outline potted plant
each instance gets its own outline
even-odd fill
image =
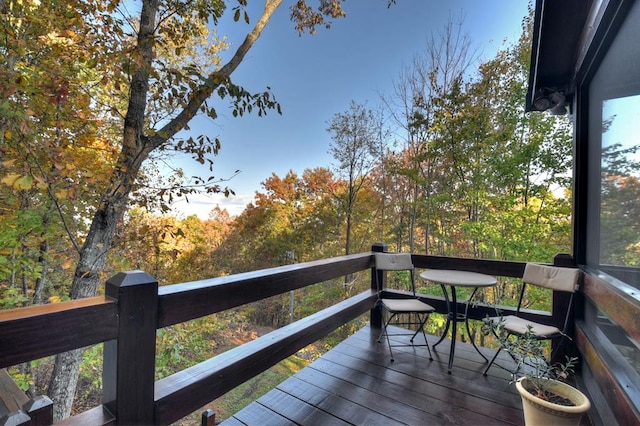
[[[490,332],[496,336],[503,350],[510,354],[517,364],[516,370],[512,373],[514,382],[523,402],[523,409],[526,425],[578,425],[582,416],[590,407],[590,400],[581,392],[564,381],[571,375],[578,359],[574,357],[567,357],[564,363],[549,364],[546,360],[542,341],[537,339],[530,326],[523,335],[512,335],[504,329],[501,322],[486,321],[483,330],[486,334]]]

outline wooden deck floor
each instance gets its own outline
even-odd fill
[[[394,348],[395,362],[391,362],[386,343],[376,343],[378,331],[367,326],[259,399],[222,423],[226,425],[397,425],[443,425],[448,424],[481,425],[523,425],[521,401],[505,370],[494,366],[487,377],[481,375],[486,364],[471,345],[457,342],[452,374],[447,373],[449,340],[443,341],[433,353],[433,361],[429,361],[426,347]],[[507,357],[498,362],[504,365],[510,363]],[[493,353],[488,349],[481,348],[486,355]],[[437,337],[429,336],[432,345]]]

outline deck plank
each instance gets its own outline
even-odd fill
[[[429,413],[406,404],[386,398],[378,393],[371,390],[328,375],[321,371],[313,369],[307,369],[299,375],[295,375],[297,379],[301,381],[306,388],[313,387],[327,387],[322,391],[331,392],[343,399],[355,404],[353,413],[344,419],[351,423],[356,424],[364,419],[363,423],[370,424],[414,424],[424,424],[439,421],[437,417]],[[325,377],[324,381],[321,377]]]
[[[381,374],[379,369],[374,370],[367,364],[363,362],[344,365],[338,365],[327,359],[320,359],[311,368],[329,369],[345,380],[355,380],[362,386],[370,387],[379,393],[378,399],[384,400],[388,399],[390,404],[397,404],[408,405],[416,409],[428,412],[437,418],[443,423],[468,424],[472,421],[482,424],[491,424],[498,420],[510,424],[520,424],[521,411],[510,407],[505,407],[495,418],[495,404],[443,386],[389,370]]]
[[[229,426],[240,425],[254,425],[261,424],[265,426],[273,426],[284,425],[291,422],[290,420],[276,412],[259,403],[252,403],[225,421],[225,425]]]
[[[350,400],[369,410],[389,418],[388,423],[398,422],[400,424],[451,424],[446,416],[442,416],[438,411],[424,410],[424,399],[420,405],[408,403],[402,397],[403,390],[390,386],[381,381],[376,385],[374,379],[364,374],[360,377],[367,386],[357,383],[353,383],[348,380],[344,380],[339,376],[341,369],[329,367],[336,372],[334,377],[321,369],[322,365],[316,365],[316,368],[309,368],[299,372],[295,377],[306,382],[308,386],[313,383],[325,383],[327,389],[346,399]],[[378,391],[389,389],[397,394],[389,395]],[[318,379],[320,375],[331,376],[331,381]],[[329,366],[330,362],[326,362],[324,366]],[[334,364],[335,367],[340,367]]]
[[[434,360],[430,361],[425,347],[393,347],[395,361],[391,362],[387,345],[376,341],[379,331],[366,326],[293,376],[221,424],[270,425],[364,424],[373,425],[434,425],[457,424],[522,425],[523,421],[521,402],[507,372],[497,367],[492,368],[486,377],[481,374],[487,364],[471,345],[458,342],[453,370],[449,375],[447,370],[449,340],[443,341],[433,353]],[[493,356],[492,350],[481,348],[485,356]],[[500,362],[509,366],[510,359],[500,356]],[[430,345],[437,341],[436,337],[428,336]]]
[[[309,368],[322,368],[323,362],[332,362],[342,365],[347,369],[369,375],[382,386],[384,379],[406,389],[403,395],[405,401],[413,396],[416,403],[433,400],[470,413],[510,424],[520,424],[522,415],[520,398],[509,384],[508,380],[482,376],[481,372],[470,379],[456,376],[457,370],[448,375],[446,360],[433,373],[434,363],[425,358],[421,361],[425,364],[423,368],[410,361],[405,362],[405,355],[396,355],[396,361],[384,366],[389,354],[379,354],[363,353],[364,349],[357,346],[343,345],[326,354],[319,360],[310,365]],[[342,371],[342,376],[346,377],[347,373]],[[470,383],[472,379],[480,383]],[[410,358],[416,358],[411,353]],[[462,413],[457,414],[464,417]]]
[[[346,406],[349,401],[341,401],[337,398],[331,398],[331,395],[312,395],[308,393],[303,395],[303,399],[285,392],[278,388],[276,388],[260,398],[257,402],[279,413],[291,421],[291,424],[308,425],[343,425],[352,424],[345,421],[340,418],[340,414],[337,416],[331,413],[340,413],[343,411],[348,411],[350,407]]]
[[[377,365],[434,383],[439,384],[453,390],[460,390],[472,396],[486,399],[493,402],[519,408],[521,403],[514,386],[510,382],[510,374],[497,367],[491,369],[488,376],[483,376],[482,372],[487,364],[483,362],[477,362],[462,358],[464,356],[482,358],[476,353],[457,351],[455,359],[457,363],[454,367],[452,374],[447,373],[448,351],[439,361],[434,355],[434,361],[429,361],[425,353],[415,353],[413,348],[394,348],[395,362],[390,362],[387,347],[383,344],[379,344],[378,347],[362,339],[362,335],[358,334],[336,346],[333,350],[343,356],[348,356],[357,353],[359,357]],[[333,354],[325,354],[329,357],[337,355]]]

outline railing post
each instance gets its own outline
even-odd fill
[[[118,301],[118,339],[104,342],[103,387],[103,405],[115,416],[117,424],[154,424],[154,390],[155,356],[158,302],[158,281],[141,270],[116,274],[106,282],[106,295]]]
[[[0,425],[5,426],[29,426],[31,419],[28,415],[21,410],[18,410],[0,417]]]
[[[49,397],[42,395],[44,396],[37,396],[23,405],[22,409],[31,419],[30,426],[43,425],[49,425],[53,423],[53,403]]]
[[[382,287],[384,287],[386,276],[380,270],[379,272],[374,266],[371,270],[371,287],[372,291],[378,291],[378,283],[382,283]],[[382,312],[379,306],[377,304],[370,312],[370,326],[379,328],[382,327]],[[388,244],[379,242],[372,245],[371,252],[386,252],[388,249]]]
[[[216,424],[215,421],[215,412],[211,409],[207,409],[202,413],[201,418],[201,426],[213,426]]]

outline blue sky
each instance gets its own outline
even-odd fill
[[[352,99],[374,110],[381,104],[380,94],[390,95],[404,65],[410,64],[415,56],[424,52],[426,43],[431,35],[437,37],[450,18],[464,17],[464,29],[471,38],[482,59],[491,58],[506,38],[510,44],[520,36],[522,19],[527,13],[528,2],[524,0],[398,0],[396,5],[387,8],[387,0],[347,0],[343,5],[348,17],[334,21],[330,30],[319,28],[315,35],[298,35],[289,19],[288,5],[281,7],[243,62],[232,76],[232,80],[250,91],[261,92],[269,86],[282,107],[282,116],[273,111],[265,117],[254,115],[234,118],[226,105],[220,103],[217,121],[201,117],[191,123],[191,132],[220,138],[222,145],[221,153],[214,159],[216,178],[231,177],[237,169],[242,171],[226,184],[236,192],[236,197],[190,197],[190,203],[181,202],[174,204],[177,215],[197,214],[204,219],[215,205],[225,208],[232,214],[239,214],[256,192],[262,190],[261,183],[274,173],[282,177],[290,170],[300,174],[307,168],[330,167],[332,159],[328,152],[331,140],[326,128],[332,117],[347,110]],[[227,36],[233,47],[240,44],[249,26],[243,23],[233,23],[228,15],[217,28],[218,34]],[[199,170],[193,161],[176,161],[189,175],[196,174],[206,175],[206,170]],[[251,23],[258,19],[263,2],[249,0]]]

